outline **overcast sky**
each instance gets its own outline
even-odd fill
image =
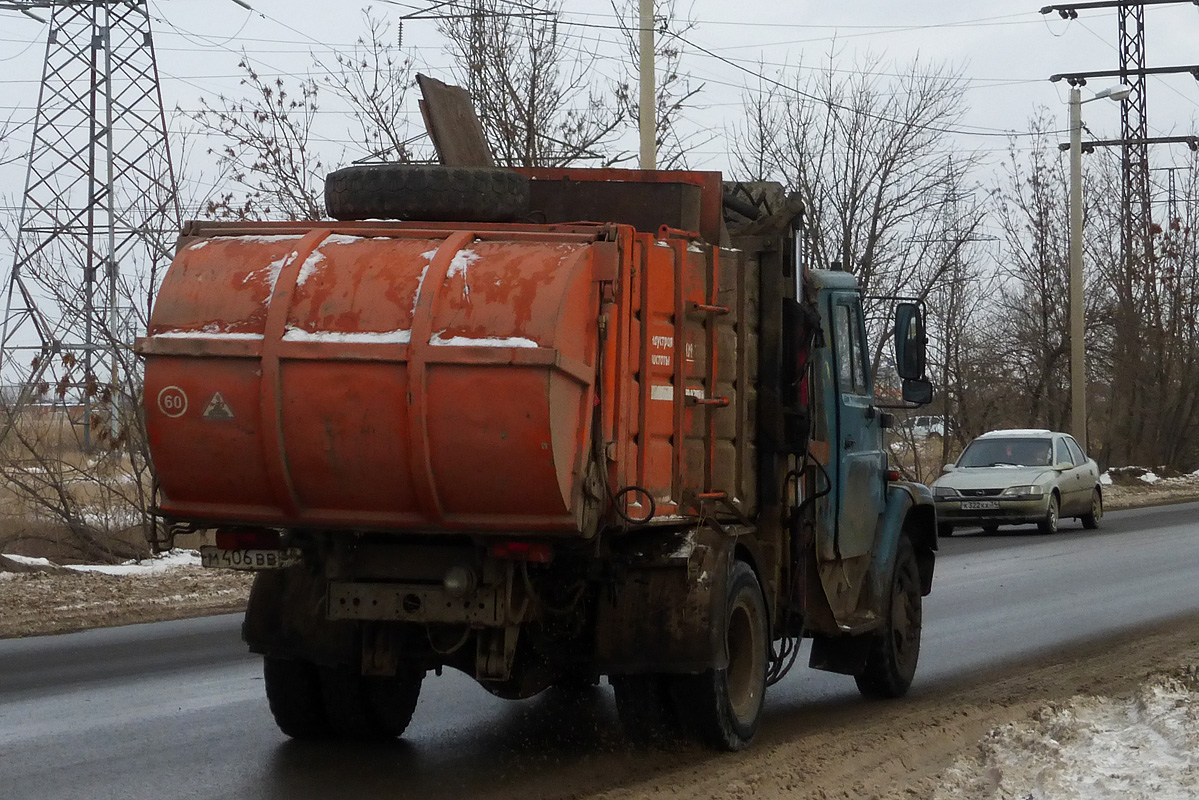
[[[774,78],[780,69],[817,66],[833,51],[838,69],[868,68],[883,74],[913,62],[947,63],[961,70],[967,81],[969,106],[961,127],[972,133],[961,137],[959,146],[1001,155],[1009,145],[1002,132],[1024,129],[1038,106],[1049,107],[1065,123],[1065,87],[1046,80],[1054,72],[1116,68],[1116,19],[1113,11],[1090,11],[1074,22],[1039,14],[1037,5],[1007,0],[929,0],[919,3],[873,0],[782,2],[776,0],[695,0],[690,12],[698,24],[687,39],[715,56],[692,50],[683,66],[703,88],[687,118],[694,128],[721,132],[736,123],[746,86],[754,86],[759,69]],[[263,74],[294,77],[310,71],[313,54],[328,59],[333,51],[346,48],[363,30],[362,3],[303,0],[251,0],[252,13],[227,0],[160,0],[151,4],[159,66],[167,108],[197,109],[199,97],[239,92],[237,62],[243,49]],[[0,12],[0,115],[20,124],[34,117],[47,27],[14,12]],[[1151,66],[1199,63],[1199,6],[1183,4],[1147,8],[1148,56]],[[567,0],[560,30],[577,46],[598,54],[593,68],[604,76],[617,74],[619,36],[610,4],[605,0]],[[1154,135],[1193,133],[1199,83],[1186,74],[1152,79],[1149,88],[1150,125]],[[403,25],[403,45],[420,69],[448,80],[449,61],[433,21],[410,20]],[[1115,103],[1097,102],[1085,107],[1087,126],[1102,138],[1119,136],[1118,108]],[[320,130],[332,162],[342,158],[348,127],[332,106],[321,118]],[[717,137],[691,155],[691,166],[728,170],[724,141]],[[19,163],[0,168],[0,192],[7,206],[20,196],[24,174]],[[424,4],[405,1],[372,3],[375,12],[392,22]],[[18,130],[7,150],[10,162],[27,148],[27,127]],[[410,109],[414,126],[420,124],[413,95]],[[1157,151],[1155,158],[1162,164],[1174,155]]]

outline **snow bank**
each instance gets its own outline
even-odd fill
[[[178,568],[200,565],[199,552],[192,550],[175,549],[166,553],[139,561],[135,560],[127,561],[120,565],[66,565],[68,569],[80,572],[88,572],[126,576],[135,576],[159,573]]]
[[[1155,678],[1130,699],[1080,697],[1041,709],[1030,722],[1010,724],[991,731],[979,745],[977,754],[959,760],[943,776],[933,800],[1021,798],[1032,800],[1126,800],[1130,798],[1153,798],[1157,800],[1184,800],[1199,796],[1199,669],[1193,666],[1177,674]]]
[[[163,554],[139,561],[131,560],[119,565],[65,565],[66,569],[78,572],[126,576],[134,576],[154,574],[182,567],[200,566],[199,552],[191,550],[175,549]],[[31,566],[50,567],[59,566],[45,558],[36,558],[12,554],[2,554],[7,558],[15,562]],[[0,579],[11,573],[0,572]]]

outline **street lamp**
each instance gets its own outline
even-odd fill
[[[1084,101],[1079,85],[1071,85],[1069,100],[1070,114],[1070,175],[1069,314],[1070,318],[1072,431],[1075,439],[1087,449],[1086,371],[1085,366],[1083,259],[1083,229],[1081,149],[1081,104],[1105,98],[1118,102],[1127,99],[1133,87],[1121,84],[1100,91]]]

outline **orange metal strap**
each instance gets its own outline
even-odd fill
[[[444,511],[437,493],[432,467],[428,425],[427,370],[434,313],[452,260],[457,253],[476,238],[472,231],[457,231],[447,237],[439,247],[429,266],[419,292],[413,316],[408,354],[408,417],[409,449],[411,456],[411,472],[417,500],[427,518],[432,522],[444,521]]]
[[[268,301],[261,358],[261,381],[260,426],[266,474],[278,503],[288,516],[298,516],[300,505],[291,477],[282,424],[283,403],[280,364],[280,348],[300,268],[312,253],[331,232],[327,227],[310,231],[304,236],[290,255],[285,258]]]

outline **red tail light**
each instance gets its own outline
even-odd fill
[[[245,549],[260,550],[272,550],[280,548],[280,533],[274,530],[264,529],[217,529],[215,537],[215,541],[217,548],[225,550],[241,550]]]
[[[894,469],[892,469],[887,471],[887,481],[899,481],[901,477],[899,471]]]
[[[495,558],[526,561],[537,563],[549,563],[552,559],[552,549],[550,545],[543,543],[538,543],[514,541],[503,541],[490,544],[490,555]]]

